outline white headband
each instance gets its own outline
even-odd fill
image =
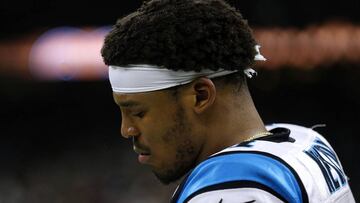
[[[160,90],[172,87],[189,83],[195,79],[201,77],[214,78],[226,75],[237,72],[237,70],[230,71],[221,69],[215,71],[207,69],[200,71],[202,72],[188,71],[184,71],[180,70],[176,71],[153,65],[143,64],[131,64],[124,67],[109,65],[109,78],[112,88],[113,92],[124,93],[136,93],[147,92],[151,91]],[[244,70],[245,75],[250,78],[256,75],[256,71],[250,68]],[[255,48],[258,54],[255,56],[255,60],[267,60],[260,54],[259,50],[260,46],[256,44]]]

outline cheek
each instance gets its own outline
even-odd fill
[[[174,159],[175,159],[176,155],[176,150],[177,146],[174,145],[174,142],[170,142],[164,139],[164,137],[168,137],[167,133],[169,128],[168,126],[165,126],[165,123],[155,122],[150,122],[148,123],[143,125],[143,128],[141,132],[141,135],[138,140],[140,144],[149,149],[151,154],[152,154],[152,162],[156,165],[162,165],[164,161],[165,162],[169,162]]]
[[[164,124],[161,124],[157,126],[153,125],[151,130],[149,130],[145,141],[149,148],[150,148],[151,152],[153,155],[154,161],[155,161],[162,165],[165,164],[172,162],[178,158],[177,156],[179,149],[179,143],[183,142],[184,141],[178,138],[181,136],[177,136],[182,132],[178,132],[174,133],[172,129],[174,128],[171,126],[164,126]]]
[[[189,154],[193,154],[195,150],[191,139],[193,139],[191,127],[189,122],[186,118],[183,111],[179,110],[172,110],[162,112],[162,115],[156,116],[152,115],[147,118],[143,123],[143,129],[141,133],[143,137],[143,141],[146,146],[150,148],[152,154],[155,162],[160,165],[173,163],[175,161],[186,159]]]
[[[165,139],[168,135],[171,130],[169,130],[173,128],[174,124],[173,118],[168,114],[167,115],[161,114],[163,115],[157,115],[153,112],[152,115],[150,115],[143,120],[141,124],[141,133],[145,142],[148,142],[144,144],[155,145],[163,145],[170,141]]]
[[[158,137],[157,142],[153,146],[155,147],[154,154],[154,158],[162,165],[166,168],[165,166],[172,166],[176,163],[187,161],[192,158],[195,153],[195,149],[194,144],[191,139],[191,131],[186,131],[178,126],[177,126],[176,130],[170,128],[160,137]]]
[[[175,165],[175,163],[178,158],[177,150],[177,146],[170,145],[162,142],[163,143],[157,143],[152,146],[155,147],[151,150],[152,158],[152,165],[159,170],[165,170],[170,168]]]

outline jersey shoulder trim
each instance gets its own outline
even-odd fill
[[[188,176],[184,181],[178,190],[177,199],[179,203],[185,202],[195,196],[204,192],[215,190],[218,188],[235,187],[253,187],[258,188],[260,187],[276,196],[280,199],[284,199],[287,202],[308,202],[307,194],[303,185],[298,175],[291,166],[281,159],[269,153],[254,151],[227,151],[208,158],[196,167]]]

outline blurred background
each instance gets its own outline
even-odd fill
[[[120,137],[119,131],[121,120],[119,111],[113,101],[110,86],[107,80],[107,72],[99,53],[103,38],[117,18],[132,12],[142,4],[140,0],[104,1],[36,0],[21,1],[1,0],[0,6],[0,203],[77,203],[168,202],[175,185],[163,186],[155,179],[148,168],[139,165],[128,141]],[[316,1],[255,0],[251,1],[229,0],[228,2],[239,9],[252,27],[257,40],[262,46],[261,51],[268,61],[257,65],[259,76],[250,81],[251,91],[259,111],[266,123],[281,122],[294,123],[310,127],[316,124],[326,124],[326,127],[316,129],[327,138],[337,153],[350,180],[350,185],[356,199],[360,200],[360,162],[357,126],[359,122],[360,106],[360,0]]]

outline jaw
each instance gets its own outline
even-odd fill
[[[164,160],[160,163],[151,163],[151,167],[153,172],[158,179],[164,184],[168,184],[172,182],[174,182],[178,180],[188,173],[190,170],[196,166],[196,161],[197,157],[195,153],[194,152],[194,148],[191,143],[186,147],[178,146],[178,147],[174,152],[173,150],[173,154],[172,158],[168,158],[167,160]]]

